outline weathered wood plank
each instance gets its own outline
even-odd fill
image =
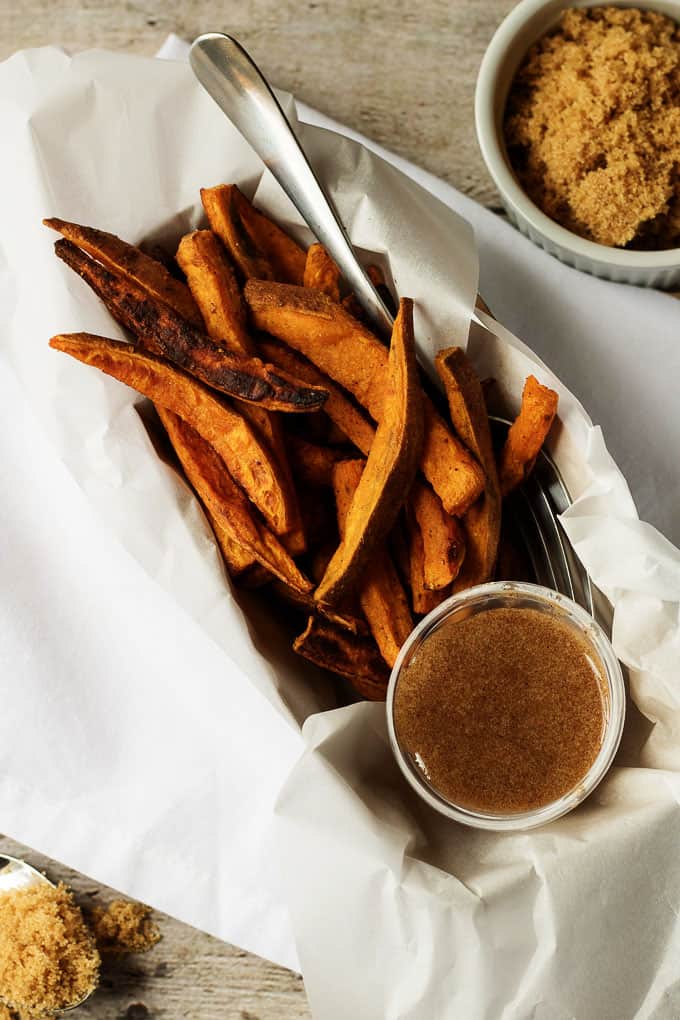
[[[450,182],[483,203],[494,207],[498,201],[478,151],[473,125],[473,97],[476,74],[484,48],[503,16],[514,6],[513,0],[421,0],[419,4],[389,3],[385,0],[208,0],[188,0],[180,5],[163,4],[160,0],[131,0],[123,5],[108,0],[25,0],[20,4],[3,0],[0,58],[19,48],[53,40],[73,50],[95,45],[152,55],[171,30],[188,40],[208,30],[228,31],[240,38],[272,81],[325,113],[349,125]]]

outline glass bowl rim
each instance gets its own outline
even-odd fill
[[[386,714],[390,745],[400,770],[411,786],[432,808],[452,819],[468,826],[494,831],[520,831],[538,827],[563,816],[585,800],[605,776],[611,765],[620,743],[625,718],[626,704],[625,685],[621,666],[609,639],[598,621],[573,600],[552,589],[529,582],[497,581],[478,585],[451,596],[423,618],[410,634],[400,651],[390,676],[386,701]],[[533,599],[546,608],[555,607],[571,619],[594,649],[602,664],[610,700],[609,713],[600,750],[585,776],[567,793],[542,807],[523,812],[502,814],[477,811],[457,805],[439,794],[420,777],[401,748],[394,725],[394,703],[395,691],[404,661],[415,644],[420,644],[440,621],[472,602],[485,601],[503,595]]]

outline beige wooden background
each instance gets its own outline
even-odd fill
[[[96,46],[153,55],[170,31],[188,39],[208,30],[229,31],[244,43],[271,81],[340,121],[350,125],[443,178],[491,208],[498,202],[477,150],[473,122],[474,83],[481,56],[494,30],[515,0],[420,0],[416,3],[393,0],[186,0],[181,4],[152,0],[0,0],[0,60],[21,48],[56,43],[73,50]],[[130,958],[106,969],[100,992],[71,1016],[101,1020],[296,1020],[310,1016],[301,978],[161,915],[162,943],[146,956]],[[74,887],[85,904],[111,898],[111,891],[0,836],[0,851],[24,856]]]

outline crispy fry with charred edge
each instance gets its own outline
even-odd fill
[[[438,591],[450,586],[460,572],[466,553],[465,537],[459,521],[446,513],[438,496],[424,483],[415,483],[408,500],[413,508],[413,520],[421,532],[423,547],[423,584],[426,589]]]
[[[305,355],[319,368],[351,392],[377,422],[381,420],[385,407],[388,351],[376,338],[340,306],[321,293],[280,284],[251,280],[246,285],[244,293],[255,326],[274,335]],[[430,400],[426,396],[423,401],[425,436],[421,464],[424,474],[440,497],[447,512],[455,516],[462,515],[483,491],[484,477],[481,468],[436,412]]]
[[[408,604],[407,596],[385,545],[377,550],[359,582],[358,591],[359,601],[371,631],[383,657],[391,668],[394,664],[400,649],[413,628],[413,621]],[[335,495],[339,530],[342,538],[349,509],[364,469],[364,460],[343,460],[336,464],[333,471],[333,487]]]
[[[278,341],[262,336],[258,342],[258,349],[268,361],[311,385],[325,389],[328,395],[323,409],[331,420],[361,452],[367,456],[375,435],[375,427],[337,384],[330,379],[313,364],[295,351]]]
[[[329,487],[333,485],[333,470],[336,462],[342,458],[342,453],[336,449],[311,443],[292,433],[288,438],[288,445],[292,468],[297,479],[306,484],[316,487]]]
[[[271,410],[307,411],[319,408],[325,400],[325,394],[286,376],[258,359],[245,359],[232,356],[185,320],[161,300],[157,299],[133,282],[104,268],[68,241],[61,240],[55,243],[55,253],[84,279],[102,299],[113,316],[135,335],[142,346],[151,353],[162,355],[214,388],[242,400],[255,402]]]
[[[341,276],[339,268],[321,244],[315,243],[308,249],[306,259],[304,274],[304,287],[318,290],[324,293],[334,302],[340,302],[340,288]]]
[[[308,594],[304,594],[277,579],[270,582],[270,590],[283,601],[304,612],[307,616],[320,614],[332,623],[354,634],[368,634],[368,628],[364,620],[356,616],[334,610],[330,607],[320,605]]]
[[[247,331],[245,306],[230,263],[219,239],[210,230],[197,230],[183,237],[178,247],[176,259],[186,276],[192,294],[203,317],[208,335],[232,353],[244,357],[255,356],[255,346]],[[286,507],[287,532],[281,540],[291,554],[298,555],[305,550],[305,540],[297,498],[290,471],[281,421],[265,409],[244,403],[241,411],[271,446],[281,469],[280,474],[281,487]]]
[[[267,216],[255,208],[238,187],[234,185],[234,199],[241,221],[255,246],[264,254],[272,268],[274,280],[299,285],[303,283],[306,253],[286,232]]]
[[[414,614],[425,615],[438,606],[450,593],[450,588],[438,590],[428,589],[425,585],[425,558],[423,536],[415,518],[414,507],[410,503],[406,509],[408,529],[408,553],[409,581],[411,592],[411,603]]]
[[[525,382],[519,414],[510,427],[500,458],[499,473],[502,494],[505,496],[525,480],[533,468],[536,459],[552,425],[558,406],[558,393],[542,384],[531,374]]]
[[[316,600],[338,606],[357,584],[372,555],[386,537],[413,482],[423,443],[422,396],[419,383],[413,329],[413,301],[403,298],[394,324],[387,366],[382,417],[367,459],[365,468],[346,517],[344,535],[315,593]]]
[[[417,524],[422,530],[424,546],[424,585],[437,591],[448,586],[457,575],[464,553],[464,537],[456,520],[446,513],[439,498],[422,480],[416,479],[409,498],[418,505]],[[369,422],[341,388],[301,355],[277,341],[263,338],[258,346],[267,360],[305,381],[325,388],[329,394],[324,409],[329,418],[364,455],[368,455],[375,436],[375,426]]]
[[[501,496],[485,399],[481,383],[467,357],[460,348],[454,347],[439,352],[436,358],[436,367],[446,392],[452,421],[458,433],[484,469],[486,478],[484,494],[468,511],[463,520],[466,538],[466,556],[461,570],[454,584],[454,592],[488,581],[492,578],[498,551],[501,520]]]
[[[320,667],[331,671],[349,680],[360,695],[369,700],[380,701],[386,698],[389,670],[372,638],[352,634],[327,620],[310,616],[306,629],[294,642],[293,647],[296,652]]]
[[[251,554],[264,567],[296,591],[307,594],[314,586],[301,572],[274,534],[253,516],[248,499],[235,483],[221,458],[212,446],[194,429],[174,413],[157,404],[156,409],[188,479],[204,506],[212,524],[218,524],[217,541],[224,535]]]
[[[200,328],[202,324],[200,313],[187,286],[181,281],[174,278],[165,266],[136,247],[107,232],[55,218],[43,219],[43,224],[62,234],[64,238],[92,256],[107,267],[119,273],[154,297],[162,300],[185,319]]]
[[[132,345],[84,333],[56,335],[50,341],[50,346],[95,367],[129,385],[158,404],[172,411],[195,428],[204,439],[213,446],[232,474],[275,531],[282,528],[282,500],[277,465],[268,446],[262,442],[242,416],[201,383],[159,358],[137,351]]]

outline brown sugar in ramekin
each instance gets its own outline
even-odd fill
[[[520,182],[530,198],[551,218],[586,239],[610,246],[662,250],[680,245],[680,25],[655,12],[613,7],[569,9],[563,13],[557,27],[531,47],[514,80],[507,103],[504,128],[509,157]]]

